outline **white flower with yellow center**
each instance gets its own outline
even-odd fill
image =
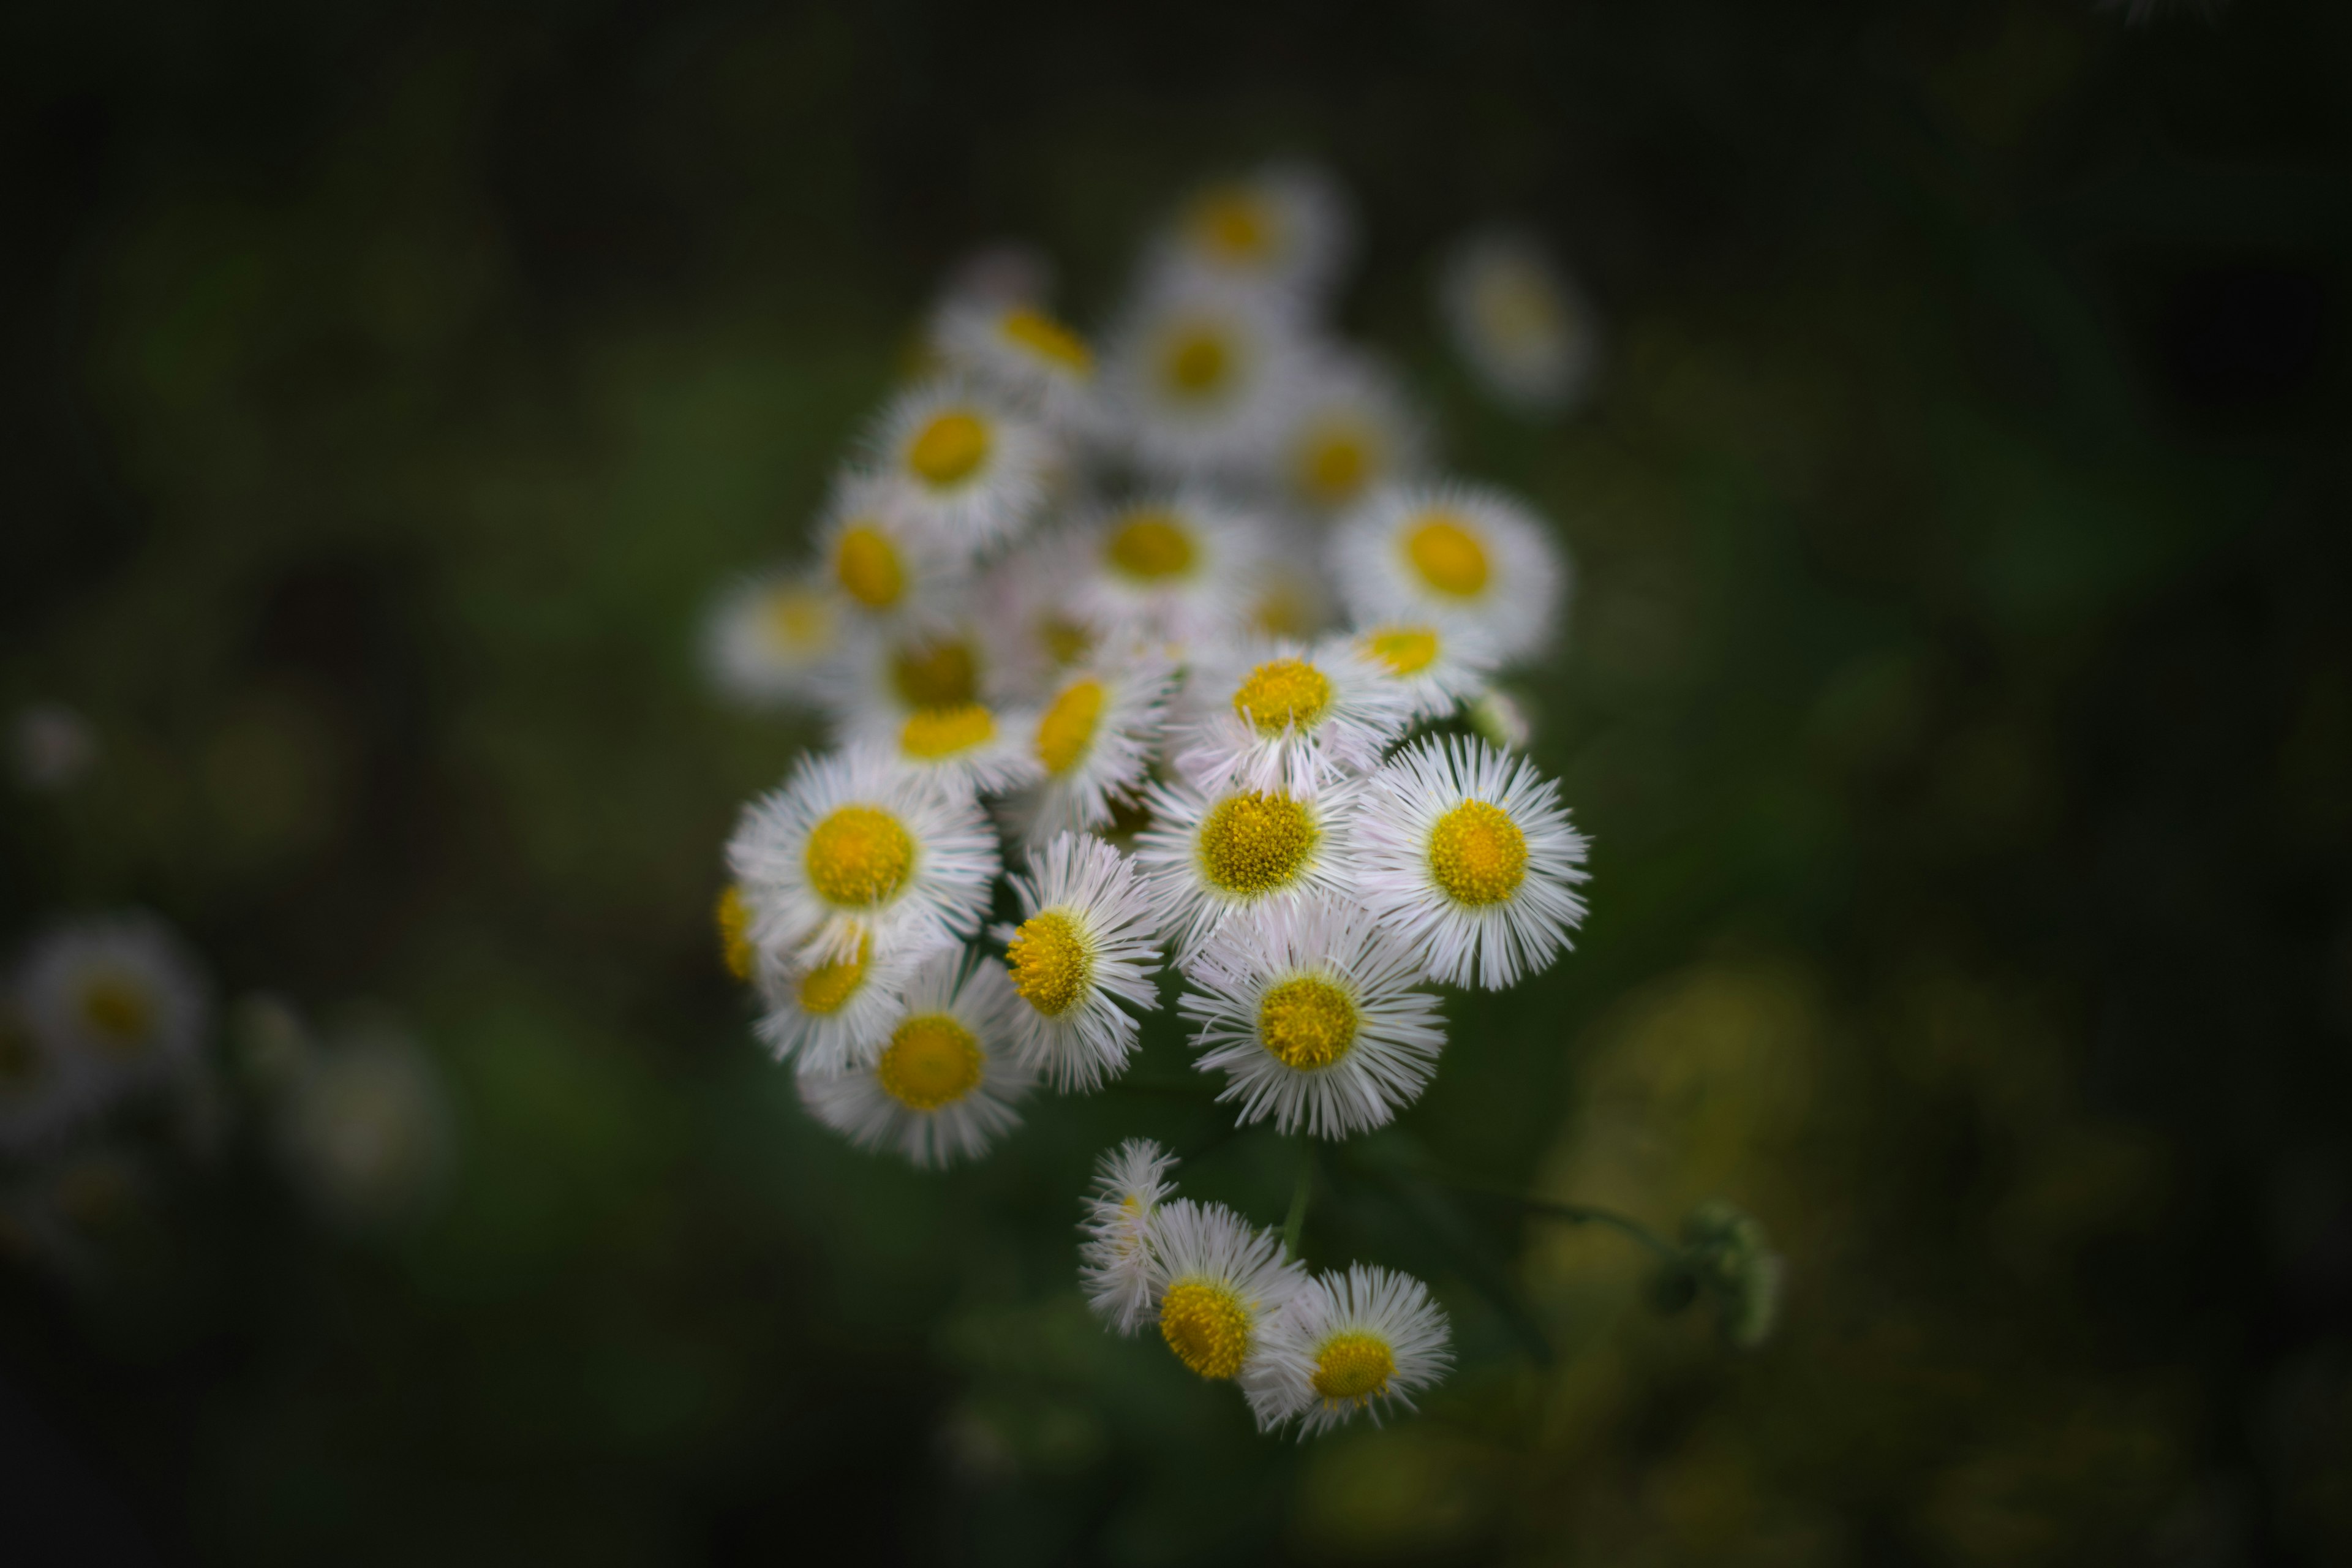
[[[1195,489],[1146,497],[1111,510],[1095,521],[1085,542],[1091,567],[1073,603],[1082,621],[1115,635],[1124,646],[1162,642],[1181,647],[1238,631],[1248,611],[1269,539],[1265,524]]]
[[[1152,247],[1146,269],[1162,279],[1199,278],[1310,302],[1332,287],[1352,245],[1352,226],[1343,193],[1327,173],[1309,164],[1271,163],[1243,177],[1213,182],[1192,193]]]
[[[1165,702],[1175,671],[1164,658],[1142,654],[1089,664],[1066,673],[1041,706],[1030,740],[1032,753],[1045,773],[1043,783],[1013,804],[1019,838],[1031,851],[1062,833],[1097,830],[1110,824],[1118,808],[1139,798],[1162,733]]]
[[[962,794],[995,795],[1036,783],[1042,772],[1032,752],[1028,739],[1037,720],[1030,711],[975,701],[948,707],[918,709],[877,739],[895,769],[910,776],[931,779],[950,791]]]
[[[65,1070],[88,1076],[98,1099],[182,1079],[196,1068],[209,1017],[208,986],[198,964],[173,933],[152,915],[131,913],[66,922],[36,941],[26,958],[17,991],[26,1025],[44,1037],[47,1051],[75,1064]]]
[[[1321,1274],[1307,1284],[1266,1331],[1243,1377],[1243,1388],[1262,1431],[1271,1431],[1294,1419],[1301,1421],[1301,1436],[1320,1434],[1367,1412],[1377,1425],[1383,1408],[1398,1405],[1412,1409],[1412,1395],[1437,1383],[1452,1366],[1449,1322],[1421,1280],[1386,1268],[1355,1264],[1344,1273]]]
[[[870,1064],[831,1074],[803,1071],[796,1080],[803,1102],[817,1118],[866,1149],[896,1151],[919,1167],[938,1167],[977,1156],[1020,1121],[1015,1105],[1032,1088],[1031,1075],[1007,1054],[1013,1009],[1020,1005],[1002,969],[990,963],[971,963],[961,951],[945,950],[924,961],[908,983],[901,1010],[890,1020]]]
[[[1031,876],[1011,878],[1023,919],[1018,925],[999,927],[996,933],[1007,945],[1007,972],[1021,1005],[1014,1012],[1014,1050],[1021,1065],[1045,1077],[1061,1092],[1089,1092],[1125,1067],[1137,1037],[1136,1014],[1156,1010],[1159,994],[1150,977],[1158,968],[1151,903],[1132,866],[1108,842],[1087,836],[1064,833],[1033,857]]]
[[[1306,510],[1323,516],[1340,514],[1382,486],[1417,476],[1426,460],[1426,432],[1393,378],[1377,361],[1333,353],[1318,357],[1301,375],[1285,412],[1276,451],[1276,480]]]
[[[93,1107],[98,1080],[86,1063],[52,1033],[34,1028],[12,996],[0,994],[0,1154],[27,1154],[47,1147],[78,1124]]]
[[[940,312],[933,328],[933,338],[948,364],[1053,425],[1065,427],[1086,420],[1095,383],[1095,356],[1085,338],[1031,300],[951,300]]]
[[[1270,458],[1282,413],[1307,351],[1290,311],[1262,292],[1194,282],[1147,291],[1110,339],[1103,373],[1108,416],[1117,420],[1138,461],[1149,470],[1171,477],[1262,469]]]
[[[1223,1072],[1229,1081],[1219,1100],[1238,1101],[1244,1124],[1273,1117],[1279,1131],[1334,1140],[1385,1124],[1425,1088],[1445,1040],[1436,997],[1422,988],[1424,972],[1417,953],[1356,903],[1326,897],[1251,912],[1233,921],[1191,961],[1179,1012],[1200,1026],[1193,1043],[1201,1070]]]
[[[1146,1222],[1149,1300],[1164,1342],[1188,1369],[1211,1381],[1236,1380],[1262,1342],[1268,1326],[1307,1284],[1304,1267],[1285,1258],[1279,1239],[1250,1225],[1225,1206],[1178,1199],[1160,1205]]]
[[[893,635],[859,637],[824,672],[818,689],[837,742],[895,750],[906,721],[916,713],[996,702],[1003,696],[1003,670],[996,644],[974,616],[966,612],[927,627],[904,629]]]
[[[1601,350],[1597,317],[1580,291],[1536,241],[1522,233],[1494,231],[1471,237],[1457,247],[1441,270],[1439,307],[1455,349],[1492,395],[1508,406],[1529,415],[1560,412],[1581,399],[1590,385]]]
[[[275,1130],[283,1157],[303,1194],[332,1223],[361,1229],[414,1218],[448,1175],[454,1143],[446,1091],[438,1068],[419,1043],[399,1029],[376,1025],[309,1053],[275,1109]]]
[[[1412,714],[1411,698],[1345,639],[1332,639],[1311,647],[1297,643],[1268,643],[1204,661],[1188,684],[1186,705],[1192,714],[1176,756],[1179,769],[1205,788],[1241,786],[1255,790],[1302,791],[1376,767],[1386,747],[1404,732]]]
[[[1177,1161],[1151,1139],[1127,1140],[1097,1162],[1095,1191],[1085,1200],[1086,1216],[1081,1223],[1080,1279],[1093,1310],[1121,1334],[1131,1334],[1150,1319],[1152,1309],[1150,1231],[1154,1216],[1175,1191],[1170,1174]]]
[[[888,760],[868,750],[803,757],[784,785],[748,806],[728,848],[728,863],[752,913],[748,936],[756,952],[806,956],[819,962],[851,960],[868,941],[877,953],[903,953],[963,940],[978,930],[1001,864],[996,839],[976,802],[896,771]]]
[[[759,966],[759,993],[765,1009],[755,1029],[779,1061],[791,1061],[803,1072],[833,1073],[870,1061],[903,1005],[906,988],[915,970],[939,948],[887,952],[862,931],[848,952],[827,957],[807,952],[780,957]]]
[[[839,596],[820,574],[773,574],[730,586],[714,602],[707,616],[704,636],[705,662],[712,681],[725,695],[745,705],[762,707],[814,700],[822,670],[845,647],[850,616]]]
[[[1377,670],[1381,680],[1404,698],[1413,721],[1445,719],[1488,692],[1487,682],[1497,663],[1488,640],[1473,627],[1444,626],[1430,621],[1392,620],[1376,623],[1350,633],[1348,640],[1358,654]]]
[[[842,613],[858,628],[893,634],[917,632],[950,620],[961,596],[964,574],[961,564],[924,534],[909,526],[892,510],[892,486],[870,477],[856,476],[842,480],[827,505],[815,539],[820,574],[830,584]]]
[[[1152,894],[1160,931],[1182,954],[1190,953],[1238,911],[1266,905],[1288,905],[1319,893],[1351,894],[1357,879],[1350,823],[1359,785],[1346,783],[1297,792],[1228,788],[1208,792],[1179,780],[1150,785],[1145,804],[1150,821],[1137,837],[1133,857]]]
[[[1585,880],[1586,844],[1558,801],[1556,783],[1540,778],[1526,757],[1501,753],[1480,740],[1432,736],[1404,749],[1370,778],[1356,826],[1362,867],[1360,885],[1364,904],[1405,940],[1439,982],[1501,990],[1546,967],[1565,949],[1585,910],[1577,887]]]
[[[1501,659],[1515,660],[1538,652],[1554,635],[1566,574],[1565,559],[1541,520],[1519,503],[1492,489],[1452,484],[1433,487],[1392,487],[1375,494],[1345,521],[1330,540],[1330,557],[1349,616],[1359,624],[1391,621],[1425,621],[1483,634]]]
[[[1030,527],[1046,502],[1059,458],[1051,437],[1031,419],[1014,413],[999,398],[959,378],[931,382],[905,393],[885,411],[871,439],[873,472],[888,489],[892,509],[909,528],[924,535],[954,558],[966,561],[1017,537]]]

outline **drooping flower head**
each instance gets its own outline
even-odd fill
[[[1160,1208],[1174,1193],[1170,1175],[1177,1161],[1151,1139],[1129,1139],[1104,1155],[1097,1163],[1095,1189],[1085,1201],[1086,1217],[1081,1221],[1080,1278],[1092,1309],[1120,1334],[1131,1334],[1150,1319],[1152,1309],[1150,1226]]]

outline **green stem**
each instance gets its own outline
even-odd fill
[[[1565,1203],[1530,1197],[1500,1185],[1441,1175],[1438,1179],[1445,1184],[1510,1203],[1533,1215],[1572,1224],[1597,1224],[1616,1230],[1639,1243],[1670,1264],[1679,1267],[1686,1262],[1685,1249],[1664,1237],[1637,1219],[1596,1205]]]
[[[1307,1147],[1282,1234],[1282,1244],[1286,1256],[1295,1260],[1300,1257],[1300,1239],[1312,1193],[1315,1172],[1315,1159],[1313,1147],[1310,1142]]]

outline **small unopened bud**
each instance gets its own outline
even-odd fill
[[[1754,1348],[1769,1338],[1778,1322],[1785,1272],[1783,1259],[1770,1249],[1765,1230],[1753,1217],[1728,1203],[1713,1199],[1696,1207],[1683,1223],[1682,1238],[1692,1276],[1715,1305],[1724,1337],[1739,1348]]]
[[[1526,748],[1532,737],[1533,719],[1531,709],[1524,699],[1500,688],[1491,688],[1467,709],[1465,716],[1474,731],[1501,751],[1520,751]]]

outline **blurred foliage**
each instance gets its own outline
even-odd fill
[[[239,1562],[744,1561],[818,1549],[949,1562],[2244,1563],[2352,1556],[2352,1146],[2342,1132],[2352,1001],[2352,668],[2344,450],[2348,16],[2315,4],[2125,19],[2060,0],[1801,5],[1653,5],[1116,13],[585,5],[27,9],[6,21],[8,520],[0,543],[0,701],[69,700],[100,736],[90,783],[0,815],[0,920],[14,937],[56,909],[147,903],[185,928],[229,989],[395,1006],[454,1084],[457,1170],[428,1220],[376,1242],[323,1237],[244,1139],[213,1173],[148,1190],[142,1261],[97,1291],[0,1279],[0,1377],[92,1496],[75,1560],[90,1561],[127,1510],[157,1553]],[[1409,366],[1459,468],[1522,489],[1560,521],[1581,579],[1570,645],[1536,687],[1539,757],[1596,840],[1592,922],[1576,955],[1508,996],[1455,996],[1444,1071],[1395,1132],[1328,1163],[1306,1250],[1423,1270],[1454,1313],[1465,1366],[1419,1418],[1296,1447],[1255,1439],[1237,1402],[1087,1319],[1073,1281],[1076,1195],[1095,1150],[1138,1131],[1196,1151],[1187,1187],[1278,1219],[1297,1154],[1143,1091],[1042,1104],[1003,1157],[943,1180],[856,1154],[804,1120],[712,955],[708,915],[734,805],[777,778],[806,732],[721,712],[698,686],[693,627],[716,583],[792,552],[841,445],[887,388],[932,279],[968,246],[1018,234],[1060,259],[1073,311],[1097,320],[1144,221],[1192,177],[1272,149],[1324,156],[1361,197],[1370,247],[1347,322]],[[1612,355],[1596,410],[1558,429],[1505,420],[1438,353],[1428,267],[1462,226],[1501,215],[1550,235],[1611,315]],[[1751,1355],[1642,1310],[1645,1261],[1622,1240],[1471,1198],[1417,1209],[1379,1174],[1413,1155],[1548,1196],[1616,1204],[1663,1226],[1718,1194],[1760,1215],[1791,1268],[1783,1333]],[[1140,1072],[1184,1070],[1164,1024]]]

